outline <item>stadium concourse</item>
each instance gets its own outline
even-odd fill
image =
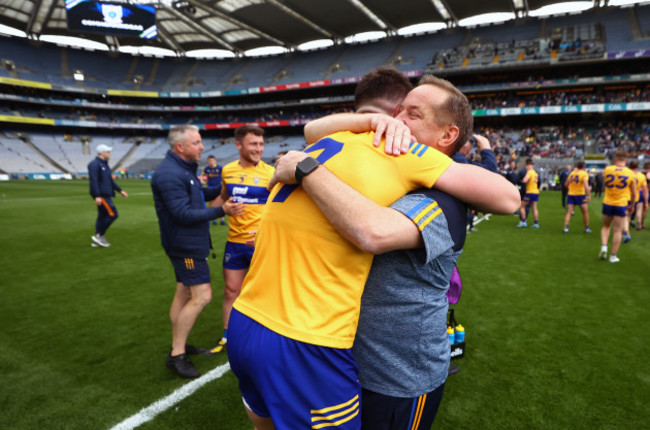
[[[5,252],[0,267],[7,275],[3,301],[5,358],[2,385],[14,387],[1,416],[13,428],[189,428],[247,429],[235,380],[224,357],[194,362],[206,377],[185,386],[151,362],[167,340],[161,334],[167,321],[148,314],[164,315],[162,289],[172,276],[154,252],[159,246],[148,179],[169,148],[166,133],[177,124],[193,124],[199,127],[205,148],[199,170],[213,154],[222,166],[239,158],[232,131],[251,122],[265,128],[264,162],[272,163],[281,151],[304,149],[303,126],[311,120],[328,114],[354,111],[354,88],[362,75],[378,67],[396,68],[415,82],[426,72],[448,79],[466,94],[472,106],[476,132],[489,137],[501,173],[523,169],[526,158],[532,158],[540,177],[540,232],[515,228],[516,217],[480,217],[479,233],[472,233],[459,264],[467,287],[455,315],[467,329],[468,347],[459,375],[448,384],[437,423],[444,429],[473,428],[643,428],[650,419],[642,400],[647,398],[649,377],[641,359],[650,353],[642,333],[648,332],[644,264],[650,256],[648,229],[630,232],[633,240],[623,245],[616,270],[597,263],[599,235],[563,234],[559,175],[564,167],[584,159],[592,182],[621,148],[642,166],[650,161],[650,2],[587,1],[585,10],[566,12],[561,9],[569,1],[543,0],[430,1],[342,0],[253,0],[102,2],[129,7],[137,3],[155,8],[155,17],[140,34],[111,32],[105,19],[95,30],[74,26],[87,18],[79,8],[75,19],[68,11],[93,1],[1,0],[0,13],[0,240]],[[76,236],[87,238],[87,167],[100,143],[112,148],[110,163],[116,181],[128,184],[130,199],[120,204],[120,223],[112,232],[125,247],[112,246],[101,265],[90,249],[77,250]],[[211,307],[192,335],[204,342],[216,337],[221,305],[216,293]],[[593,231],[599,230],[601,197],[595,195],[590,207]],[[225,242],[225,229],[211,228],[213,243]],[[64,410],[61,392],[71,393]],[[481,159],[474,149],[467,158]]]

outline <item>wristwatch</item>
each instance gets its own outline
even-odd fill
[[[311,157],[308,157],[297,163],[295,173],[295,178],[298,185],[301,185],[303,177],[307,176],[309,174],[315,170],[320,164],[317,160]]]

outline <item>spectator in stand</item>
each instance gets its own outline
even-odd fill
[[[98,154],[95,159],[88,164],[88,169],[90,189],[90,193],[93,198],[98,210],[98,213],[95,226],[95,234],[90,237],[92,241],[91,246],[96,247],[108,247],[112,245],[105,239],[105,233],[112,224],[118,217],[118,212],[113,202],[112,198],[117,190],[124,198],[128,198],[128,193],[120,188],[113,179],[111,170],[108,163],[111,154],[112,148],[104,144],[100,144],[95,148]]]

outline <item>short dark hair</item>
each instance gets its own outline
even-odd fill
[[[246,124],[235,129],[234,134],[236,141],[241,142],[244,137],[248,134],[251,133],[257,136],[264,136],[264,130],[260,127],[250,124]]]
[[[614,155],[614,158],[621,161],[625,160],[628,158],[628,154],[624,149],[620,149],[616,151]]]
[[[576,167],[579,169],[581,169],[585,167],[585,162],[584,160],[580,160],[576,163]]]
[[[216,157],[214,155],[210,155],[206,158],[211,159],[215,159],[216,161]]]
[[[628,167],[631,169],[637,169],[639,166],[639,164],[637,160],[631,160]]]
[[[473,122],[472,109],[466,96],[450,82],[446,80],[430,74],[425,74],[419,79],[418,86],[425,84],[435,86],[446,91],[449,95],[445,103],[438,106],[437,103],[432,106],[441,108],[435,113],[440,122],[438,125],[443,125],[448,124],[457,126],[459,130],[459,134],[457,139],[454,143],[454,153],[458,151],[468,140],[473,133]]]
[[[377,100],[385,100],[395,104],[399,104],[413,87],[409,79],[403,74],[395,69],[387,68],[377,68],[363,76],[357,85],[354,92],[355,102],[355,109],[358,110],[365,105],[372,104]]]
[[[527,158],[525,162],[526,165],[533,165],[534,163],[532,159],[531,158]]]

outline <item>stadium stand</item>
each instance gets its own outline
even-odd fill
[[[498,143],[501,165],[511,156],[532,156],[555,159],[583,156],[588,146],[603,156],[622,144],[641,155],[648,153],[647,121],[643,119],[650,97],[647,59],[619,61],[604,56],[609,52],[650,47],[649,29],[650,5],[624,9],[607,8],[575,15],[520,19],[501,25],[458,28],[411,37],[394,36],[384,41],[332,47],[315,51],[263,57],[216,60],[156,58],[73,49],[0,36],[0,78],[16,78],[56,86],[52,90],[0,83],[0,115],[8,116],[6,138],[2,139],[4,155],[25,158],[25,163],[4,163],[0,169],[17,173],[66,171],[82,176],[96,144],[105,143],[114,147],[110,165],[143,174],[150,170],[163,158],[167,148],[164,136],[168,127],[178,124],[197,124],[204,129],[205,156],[212,155],[225,162],[237,157],[231,130],[241,122],[257,122],[268,128],[265,160],[271,160],[282,150],[303,148],[301,127],[306,121],[329,113],[352,110],[351,91],[357,78],[376,66],[396,67],[416,79],[424,70],[445,76],[466,92],[476,112],[476,126],[490,131]],[[282,85],[317,82],[316,87],[284,91]],[[80,83],[71,78],[74,70],[82,70],[86,79]],[[141,98],[131,90],[150,91],[160,96]],[[574,131],[570,124],[577,117],[584,123],[581,131]],[[541,115],[539,108],[554,107],[558,111]],[[14,136],[18,132],[29,137],[28,144]],[[85,136],[88,147],[84,149],[80,136]],[[593,113],[580,114],[583,107]]]

